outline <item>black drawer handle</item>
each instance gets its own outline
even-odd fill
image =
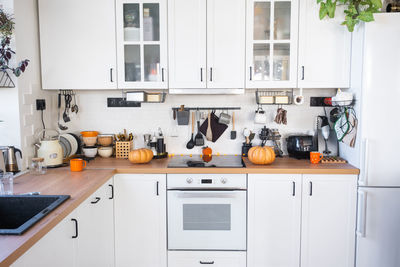
[[[78,221],[75,219],[71,219],[71,222],[72,220],[75,224],[75,235],[71,237],[74,239],[76,239],[78,236]]]
[[[310,183],[310,188],[309,191],[310,189],[309,194],[311,197],[313,194],[313,184],[310,180],[309,185]]]
[[[91,201],[91,204],[95,204],[99,202],[101,198],[100,197],[96,197],[94,201]]]
[[[214,261],[205,262],[203,261],[199,261],[200,264],[208,264],[209,265],[214,264]]]
[[[110,187],[111,187],[111,197],[109,197],[109,199],[113,199],[114,197],[114,186],[111,184],[107,185]]]

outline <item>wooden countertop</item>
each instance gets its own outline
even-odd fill
[[[116,173],[234,173],[241,173],[246,174],[255,173],[276,174],[280,173],[297,174],[351,174],[358,175],[360,170],[348,164],[312,164],[307,160],[298,160],[291,158],[286,157],[277,159],[272,165],[255,165],[249,162],[247,158],[243,159],[247,168],[167,168],[169,159],[152,160],[149,164],[131,164],[128,160],[111,158],[97,158],[89,162],[87,168],[82,172],[72,173],[68,167],[56,169],[49,169],[45,175],[34,175],[29,173],[16,178],[14,184],[14,193],[17,194],[29,192],[39,192],[46,195],[69,195],[72,197],[41,220],[21,236],[4,235],[0,235],[0,267],[7,266],[11,264],[47,233],[107,181]]]
[[[30,192],[39,192],[44,195],[69,195],[72,197],[66,201],[42,219],[22,235],[18,236],[14,235],[0,235],[0,267],[9,266],[55,226],[114,175],[115,170],[86,170],[82,172],[73,173],[67,168],[49,170],[45,175],[33,175],[29,173],[14,179],[14,194],[18,194]]]
[[[335,164],[331,163],[327,164],[312,164],[307,160],[299,160],[287,157],[282,158],[277,158],[273,164],[269,165],[254,165],[246,158],[244,158],[244,162],[247,168],[167,168],[168,162],[169,159],[163,159],[153,160],[147,164],[131,164],[128,160],[111,158],[97,158],[88,164],[88,169],[115,169],[117,173],[243,173],[247,174],[251,173],[282,174],[288,173],[289,174],[353,174],[358,175],[360,170],[349,164]]]

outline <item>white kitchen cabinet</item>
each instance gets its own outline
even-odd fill
[[[357,186],[357,175],[303,175],[302,223],[301,248],[301,267],[350,267],[354,266],[355,238]]]
[[[351,37],[351,33],[340,23],[344,20],[343,7],[337,7],[335,18],[331,19],[326,18],[322,20],[319,19],[319,6],[315,0],[305,0],[300,1],[299,36],[299,59],[298,88],[348,88],[350,84]]]
[[[118,87],[122,89],[133,89],[137,88],[154,89],[168,89],[167,58],[167,0],[116,0],[116,26],[118,77]]]
[[[300,1],[296,0],[247,0],[246,45],[246,88],[288,88],[297,86],[297,60],[298,38],[298,6]]]
[[[77,211],[77,217],[79,233],[78,237],[76,239],[76,266],[83,267],[89,266],[104,267],[110,267],[114,266],[114,238],[113,199],[113,182],[112,178],[83,203],[79,207]]]
[[[207,86],[209,88],[223,89],[224,88],[244,88],[245,71],[244,67],[245,63],[245,16],[246,4],[244,0],[207,0],[207,63],[208,67]]]
[[[298,267],[300,254],[300,234],[302,187],[302,182],[301,175],[275,174],[249,174],[248,179],[248,245],[247,266],[256,267],[274,266],[287,267]]]
[[[115,32],[115,1],[105,0],[38,0],[40,36],[42,89],[116,89],[116,55]]]
[[[69,267],[73,266],[82,267],[92,266],[101,267],[110,267],[114,266],[114,238],[113,215],[113,179],[111,179],[101,187],[69,215],[64,219],[15,262],[12,267],[41,267],[54,266]]]
[[[213,251],[168,251],[168,267],[200,267],[204,266],[223,267],[246,267],[246,252],[235,252],[219,251],[217,252]]]
[[[174,89],[243,89],[245,85],[244,79],[245,49],[245,12],[246,6],[244,0],[168,0],[169,23],[168,28],[169,38],[170,92],[179,92]]]
[[[168,46],[169,56],[169,88],[206,88],[207,84],[207,57],[206,38],[207,33],[206,12],[207,0],[168,0],[168,38],[169,42]]]
[[[115,244],[116,266],[120,267],[131,266],[151,266],[164,267],[167,265],[166,216],[166,174],[118,174],[114,177],[115,193]]]
[[[76,235],[74,222],[70,220],[77,217],[75,211],[64,219],[33,246],[11,265],[13,267],[45,267],[49,266],[68,267],[74,266],[75,253],[74,248],[74,239],[71,237]]]

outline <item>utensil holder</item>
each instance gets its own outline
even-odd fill
[[[127,159],[128,159],[129,155],[129,152],[133,150],[133,141],[116,141],[116,158]]]
[[[178,125],[188,125],[189,123],[190,111],[185,109],[185,110],[182,111],[178,110],[177,113],[177,119]]]

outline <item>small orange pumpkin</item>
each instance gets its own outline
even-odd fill
[[[147,163],[151,161],[153,157],[153,152],[149,149],[143,148],[141,149],[137,149],[129,152],[129,154],[128,158],[131,163]]]
[[[273,163],[275,159],[275,153],[273,148],[265,146],[264,147],[256,146],[257,147],[252,147],[248,152],[248,157],[250,161],[254,164],[258,164],[265,165]]]
[[[203,156],[211,156],[212,154],[212,150],[211,148],[207,146],[208,147],[203,147],[202,152]]]

